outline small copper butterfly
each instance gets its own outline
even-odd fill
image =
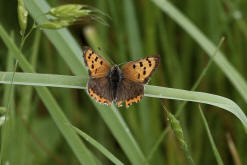
[[[130,61],[123,65],[121,70],[118,65],[111,66],[108,61],[107,61],[97,54],[89,47],[83,47],[83,53],[84,61],[87,67],[88,67],[88,71],[90,78],[88,82],[88,92],[90,96],[94,98],[97,102],[106,104],[111,105],[113,101],[116,102],[117,106],[121,106],[124,101],[127,107],[133,103],[133,102],[137,103],[141,100],[144,94],[144,84],[146,84],[153,73],[157,67],[159,63],[159,56],[151,56],[140,59],[136,61]]]

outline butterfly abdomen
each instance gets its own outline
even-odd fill
[[[119,84],[121,80],[121,71],[117,65],[116,65],[112,67],[110,72],[109,75],[109,81],[111,85],[114,99],[116,98],[116,95]]]

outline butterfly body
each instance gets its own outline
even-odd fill
[[[127,107],[134,102],[139,102],[142,98],[144,94],[144,84],[148,81],[150,76],[158,65],[159,61],[159,56],[152,56],[141,59],[137,61],[132,61],[127,63],[120,69],[118,65],[115,65],[111,67],[109,63],[101,57],[94,52],[91,48],[85,46],[84,51],[84,63],[88,66],[88,70],[90,78],[88,82],[88,91],[89,95],[95,99],[100,103],[105,103],[103,104],[111,105],[113,101],[117,103],[118,106],[121,106],[124,101]]]
[[[112,86],[112,91],[114,100],[116,100],[117,92],[119,86],[121,81],[123,80],[123,76],[121,71],[117,65],[114,65],[111,69],[111,70],[108,75],[109,75],[108,80],[110,84],[111,88]]]

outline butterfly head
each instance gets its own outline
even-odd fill
[[[119,82],[120,80],[121,75],[121,71],[118,66],[119,65],[115,65],[111,68],[110,72],[110,76],[109,74],[111,81],[115,81]]]
[[[120,70],[118,65],[114,64],[116,65],[112,66],[111,71],[112,72],[118,72]]]

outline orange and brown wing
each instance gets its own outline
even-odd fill
[[[95,99],[98,102],[102,104],[103,103],[108,105],[112,105],[111,104],[114,99],[113,95],[113,91],[112,90],[109,82],[107,78],[105,77],[101,78],[90,78],[88,82],[88,91],[89,95]]]
[[[93,78],[99,78],[107,76],[110,70],[110,65],[107,61],[97,54],[90,48],[88,47],[84,47],[83,49],[83,53],[84,61],[87,67],[88,67],[89,75],[90,76]]]
[[[125,78],[131,80],[135,82],[142,83],[147,83],[150,77],[157,67],[159,63],[160,58],[158,57],[160,56],[149,56],[136,61],[132,61],[125,64],[121,69]]]
[[[133,102],[137,103],[138,102],[141,100],[144,94],[144,86],[143,84],[132,81],[132,80],[125,79],[121,81],[118,87],[116,98],[117,106],[121,106],[124,101],[126,105],[126,107],[130,106]]]

